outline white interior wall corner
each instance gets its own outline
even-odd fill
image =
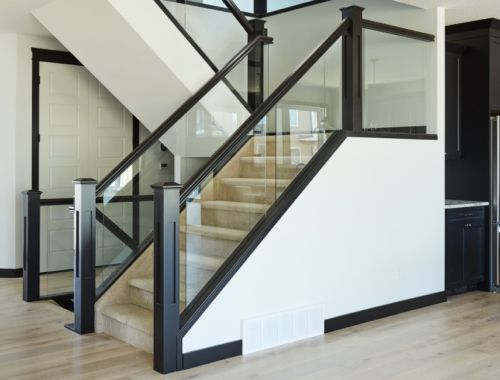
[[[31,141],[32,127],[32,48],[37,48],[62,51],[66,51],[66,48],[58,41],[54,38],[28,35],[18,35],[17,58],[18,56],[17,73],[17,80],[16,113],[17,117],[16,126],[16,134],[17,138],[15,146],[16,152],[16,187],[15,191],[16,199],[15,204],[16,210],[15,227],[16,231],[15,236],[15,256],[16,268],[21,268],[23,261],[23,200],[21,192],[31,188],[31,173],[32,167],[31,163],[32,151]]]
[[[15,232],[16,166],[16,105],[17,87],[16,83],[17,71],[17,35],[13,34],[0,34],[0,48],[2,55],[0,62],[0,115],[2,115],[2,121],[0,127],[3,143],[0,152],[0,159],[3,164],[2,175],[2,185],[0,188],[0,197],[1,201],[0,212],[0,240],[2,243],[2,248],[0,251],[0,269],[15,269],[16,265],[15,256]]]

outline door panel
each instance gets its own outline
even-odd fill
[[[82,66],[40,62],[40,128],[39,185],[43,198],[72,198],[74,194],[73,179],[86,177],[100,180],[122,160],[132,149],[133,121],[130,113],[99,81]],[[68,210],[68,206],[52,206],[42,210],[41,267],[42,272],[52,272],[73,269],[73,219]],[[126,246],[98,223],[97,236],[97,255],[96,266],[106,265],[114,262]],[[132,203],[106,206],[100,205],[110,219],[126,232],[132,235]],[[50,278],[47,285],[50,289]]]
[[[88,176],[88,113],[89,97],[88,88],[89,72],[83,67],[79,66],[40,62],[40,69],[41,82],[40,87],[40,127],[39,188],[43,193],[42,198],[66,198],[73,197],[74,189],[72,182],[76,178]]]

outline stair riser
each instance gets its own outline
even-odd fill
[[[201,220],[203,225],[227,228],[232,228],[244,231],[250,231],[261,218],[265,214],[261,213],[257,213],[211,209],[204,208],[206,209],[202,209],[202,215]]]
[[[115,319],[103,316],[104,331],[105,333],[136,347],[149,353],[153,353],[153,336],[149,334],[117,321]]]
[[[276,167],[273,165],[267,164],[241,163],[241,171],[240,178],[268,178],[289,179],[293,179],[297,175],[300,170],[296,167],[292,167],[279,165]]]
[[[215,272],[190,266],[187,273],[188,284],[187,289],[191,297],[197,294],[213,275]],[[153,293],[146,290],[130,286],[130,302],[140,307],[153,311],[154,309],[154,298]],[[181,265],[180,270],[181,279],[180,288],[180,299],[183,304],[186,300],[186,286],[185,282],[186,276],[186,267]]]
[[[223,189],[221,196],[216,198],[218,200],[223,200],[236,202],[240,202],[262,204],[273,204],[276,198],[275,192],[278,191],[278,195],[282,193],[287,186],[281,186],[277,188],[273,187],[255,186],[256,187],[244,186],[229,186],[225,185]]]
[[[181,232],[180,236],[181,242],[181,250],[195,252],[200,255],[215,257],[219,257],[225,259],[232,253],[239,243],[239,241],[212,238],[192,233],[187,233]]]

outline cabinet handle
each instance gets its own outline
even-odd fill
[[[465,227],[472,227],[472,224],[465,224]]]
[[[475,214],[471,213],[469,214],[462,214],[463,217],[473,216]]]

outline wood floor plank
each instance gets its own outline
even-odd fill
[[[357,380],[418,380],[451,379],[498,380],[500,376],[500,295],[478,292],[452,297],[448,302],[341,330],[322,336],[176,373],[162,377],[152,370],[152,355],[103,334],[77,335],[64,328],[64,324],[72,321],[73,314],[50,302],[24,303],[21,299],[22,283],[21,279],[0,279],[0,379],[19,380],[69,379],[80,380],[150,380],[164,378],[174,380],[229,380],[244,379],[267,380],[326,380],[334,379]]]

